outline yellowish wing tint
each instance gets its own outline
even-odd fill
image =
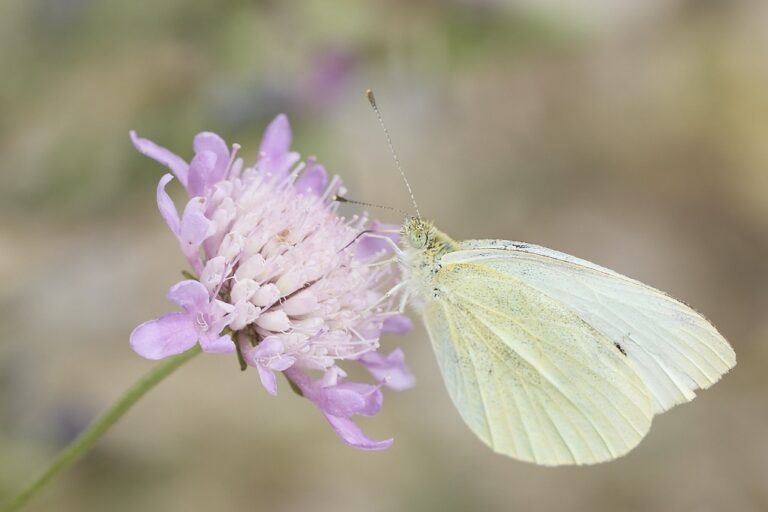
[[[723,336],[701,315],[688,306],[653,288],[592,263],[542,247],[517,242],[482,240],[462,242],[462,250],[447,254],[443,259],[444,264],[473,264],[506,275],[555,300],[577,317],[591,326],[624,350],[651,394],[655,412],[660,413],[677,404],[693,400],[696,389],[709,387],[736,364],[735,353]]]
[[[423,314],[449,393],[464,420],[477,435],[497,452],[519,459],[545,465],[588,464],[610,460],[622,455],[637,445],[649,429],[653,413],[650,395],[631,363],[610,339],[564,306],[514,277],[484,265],[472,263],[444,263],[435,277],[435,296],[426,304]]]

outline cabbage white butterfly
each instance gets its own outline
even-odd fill
[[[397,252],[404,277],[403,286],[391,293],[403,293],[402,304],[408,299],[424,320],[448,393],[464,421],[480,439],[498,453],[542,465],[591,464],[616,459],[634,448],[648,432],[653,416],[694,398],[696,389],[707,389],[736,364],[734,351],[721,334],[698,312],[660,291],[598,265],[549,249],[524,243],[501,240],[475,240],[456,242],[421,217],[410,187],[395,154],[395,159],[418,215],[407,218],[402,228],[401,248]],[[370,90],[367,96],[381,123],[394,156],[392,143]]]

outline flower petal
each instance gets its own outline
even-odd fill
[[[349,391],[358,395],[362,400],[361,406],[354,410],[353,414],[369,416],[373,416],[379,412],[383,404],[383,394],[381,391],[381,386],[355,382],[344,382],[331,389]]]
[[[181,242],[196,249],[200,246],[205,239],[210,235],[212,224],[210,220],[205,215],[206,202],[204,198],[200,197],[193,197],[187,204],[183,213],[180,224],[179,235]]]
[[[259,365],[256,367],[262,384],[269,394],[273,395],[277,395],[277,391],[276,378],[272,371]]]
[[[389,388],[400,391],[414,386],[415,382],[415,378],[405,364],[405,359],[403,351],[398,348],[385,357],[378,352],[368,352],[361,356],[358,360],[375,378],[383,382]]]
[[[173,201],[165,190],[166,185],[174,178],[171,174],[165,174],[161,179],[157,188],[157,200],[158,208],[164,220],[174,234],[178,236],[180,225],[180,220],[177,210]]]
[[[325,168],[320,165],[315,164],[309,166],[302,174],[295,183],[295,188],[300,194],[320,196],[327,186],[328,180],[327,174]]]
[[[228,353],[235,350],[235,346],[233,341],[229,335],[224,335],[210,340],[205,337],[200,337],[199,342],[203,351],[209,353]]]
[[[259,168],[265,173],[270,174],[279,178],[285,176],[290,168],[299,160],[299,155],[293,152],[289,152],[292,136],[290,126],[287,118],[284,114],[280,114],[269,124],[263,137],[259,152]]]
[[[134,351],[143,357],[154,360],[160,359],[181,353],[193,347],[197,341],[197,335],[193,321],[190,315],[186,313],[171,313],[158,319],[145,322],[134,329],[130,336],[130,344]]]
[[[254,359],[274,357],[282,353],[284,349],[283,343],[279,337],[275,336],[267,336],[255,347],[246,350],[243,354]]]
[[[360,411],[366,409],[366,399],[359,393],[351,389],[347,389],[337,386],[326,388],[320,388],[314,393],[307,396],[325,413],[335,416],[348,418]]]
[[[188,164],[180,157],[167,149],[162,147],[147,139],[141,138],[137,135],[135,131],[131,130],[129,134],[134,147],[141,153],[155,160],[169,168],[173,173],[185,187],[187,186],[188,170]]]
[[[217,134],[210,132],[201,132],[195,136],[193,143],[193,147],[196,154],[205,151],[213,152],[216,156],[216,160],[214,168],[208,178],[208,185],[211,186],[222,180],[225,176],[230,157],[228,148],[224,140]]]
[[[347,418],[343,418],[324,413],[324,415],[338,436],[348,445],[358,449],[367,450],[381,450],[389,448],[395,442],[392,438],[380,441],[375,441],[368,438],[354,422]]]
[[[188,186],[189,195],[192,197],[197,196],[205,196],[206,188],[215,183],[215,170],[217,161],[217,157],[215,153],[210,151],[201,151],[195,155],[191,162],[189,167]]]
[[[189,279],[179,282],[172,286],[167,293],[167,297],[189,313],[193,314],[206,311],[209,306],[209,292],[199,281]]]
[[[268,363],[267,367],[275,371],[284,371],[288,369],[294,365],[296,361],[295,357],[287,355],[283,355],[274,359]]]
[[[259,151],[260,156],[268,159],[273,162],[281,160],[289,151],[292,140],[292,134],[289,122],[287,116],[283,114],[279,114],[267,127],[264,134]]]
[[[371,450],[379,450],[387,448],[392,445],[393,439],[374,441],[365,436],[357,425],[348,416],[352,414],[373,412],[376,405],[381,406],[381,393],[377,386],[353,383],[342,384],[331,388],[323,388],[320,381],[312,379],[299,370],[290,369],[285,372],[287,377],[301,389],[303,395],[314,403],[321,411],[339,437],[347,444],[358,449]],[[370,397],[372,389],[379,396]],[[328,389],[338,390],[329,396]],[[331,411],[340,413],[342,416],[334,414]]]
[[[384,320],[381,332],[384,333],[390,333],[399,335],[403,335],[411,331],[413,327],[412,322],[409,317],[403,314],[400,314],[391,316]]]

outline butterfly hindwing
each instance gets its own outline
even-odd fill
[[[618,457],[637,445],[648,430],[653,415],[650,396],[633,366],[608,338],[565,307],[516,278],[480,264],[449,262],[443,262],[434,279],[434,298],[426,304],[423,314],[450,395],[465,421],[476,434],[496,451],[519,459],[547,465],[596,463]]]

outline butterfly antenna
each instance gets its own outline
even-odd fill
[[[377,106],[373,92],[371,89],[367,89],[366,94],[367,98],[377,117],[379,123],[383,130],[392,156],[396,166],[407,188],[412,203],[415,209],[418,219],[422,218],[411,187],[403,170],[393,144],[391,137],[380,112]]]
[[[378,208],[397,212],[407,216],[407,213],[397,208],[389,206],[370,203],[354,200],[349,199],[338,195],[334,195],[332,200],[341,203],[353,204],[368,207]]]

